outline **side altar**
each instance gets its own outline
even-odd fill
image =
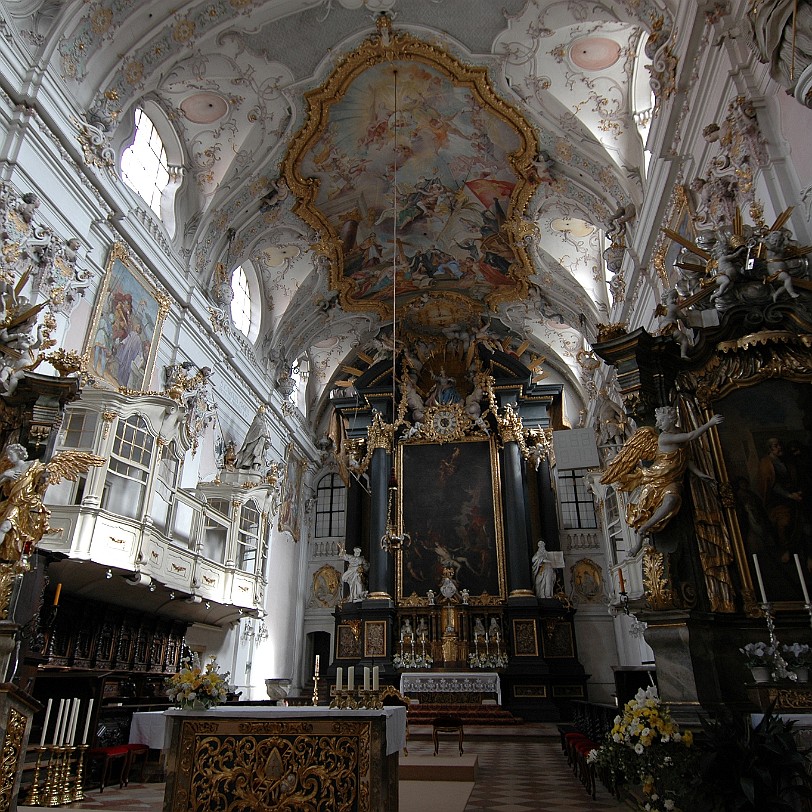
[[[405,746],[406,708],[390,706],[381,710],[340,710],[323,707],[249,707],[222,707],[201,711],[172,709],[164,712],[169,728],[164,812],[203,812],[214,809],[330,808],[358,812],[389,812],[398,808],[398,779],[399,751]]]

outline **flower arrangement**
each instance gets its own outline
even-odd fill
[[[759,642],[755,643],[749,643],[739,650],[746,658],[748,667],[769,667],[772,663],[775,653],[775,648],[764,642]]]
[[[614,725],[603,745],[589,754],[588,761],[595,764],[607,785],[616,787],[625,783],[641,786],[644,800],[642,808],[649,812],[678,812],[681,798],[696,768],[697,757],[693,748],[693,734],[689,731],[681,733],[677,724],[671,718],[669,709],[661,704],[656,687],[638,690],[634,698],[627,702],[621,715],[615,716]]]
[[[795,642],[788,645],[786,644],[782,645],[782,650],[783,656],[789,668],[794,669],[802,667],[808,667],[810,663],[810,649],[809,645]]]
[[[229,672],[221,673],[213,656],[205,668],[201,668],[199,660],[196,654],[189,658],[183,658],[181,671],[166,679],[168,697],[177,707],[188,708],[196,705],[208,708],[225,701],[227,697]]]

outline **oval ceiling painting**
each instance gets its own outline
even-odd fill
[[[398,306],[420,296],[454,291],[480,303],[514,299],[523,294],[531,268],[522,239],[534,228],[520,216],[538,184],[532,167],[537,145],[534,133],[517,111],[496,96],[483,69],[463,65],[437,47],[405,35],[374,36],[338,67],[325,85],[307,95],[310,107],[308,121],[293,143],[285,162],[285,180],[298,198],[297,213],[321,234],[318,249],[330,259],[330,288],[338,290],[346,309],[374,309],[391,314],[395,268]]]

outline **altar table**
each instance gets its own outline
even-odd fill
[[[419,693],[469,693],[496,694],[498,704],[501,705],[501,691],[499,675],[495,672],[469,672],[416,672],[402,673],[400,679],[400,692],[408,696]]]
[[[331,808],[359,812],[391,812],[398,809],[398,754],[405,745],[406,707],[394,706],[378,710],[339,710],[316,706],[285,707],[273,706],[223,706],[207,710],[167,710],[163,715],[168,726],[167,775],[163,812],[206,812],[213,809]]]

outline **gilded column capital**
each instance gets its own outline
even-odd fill
[[[374,411],[372,423],[368,430],[367,453],[369,456],[376,449],[381,448],[388,452],[392,450],[394,434],[394,426],[384,422],[383,418],[380,412]]]

